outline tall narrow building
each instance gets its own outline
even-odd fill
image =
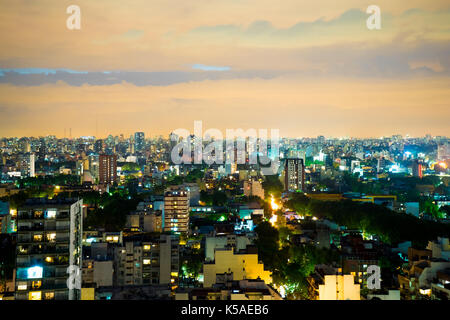
[[[81,273],[74,271],[71,275],[68,268],[76,270],[82,267],[82,200],[60,200],[30,199],[22,206],[18,208],[17,246],[16,265],[17,270],[15,288],[15,300],[80,300],[80,287],[75,280],[77,276],[81,277]]]
[[[164,232],[171,232],[176,234],[185,233],[189,232],[189,204],[190,198],[189,191],[186,190],[186,188],[179,186],[175,186],[166,190],[164,197]]]
[[[20,167],[21,175],[23,177],[35,177],[35,154],[33,153],[28,153],[21,156],[19,167]]]
[[[100,155],[99,158],[99,183],[102,184],[109,184],[113,185],[116,180],[117,176],[117,156],[115,155]]]
[[[284,176],[285,174],[285,191],[293,192],[298,190],[305,191],[304,181],[305,179],[305,168],[304,164],[303,159],[297,158],[289,158],[285,160]]]
[[[135,152],[138,153],[144,151],[145,143],[145,136],[144,132],[137,132],[134,134],[134,138]]]

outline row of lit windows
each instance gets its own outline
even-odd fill
[[[29,295],[28,299],[31,300],[43,300],[41,299],[49,300],[54,299],[55,295],[54,292],[44,292],[43,296],[41,291],[32,291],[28,293],[30,294]]]
[[[46,239],[47,241],[54,242],[56,239],[56,233],[49,233],[47,234],[46,235]],[[33,241],[37,242],[41,242],[43,238],[43,235],[41,234],[37,234],[33,235]]]

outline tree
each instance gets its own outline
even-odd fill
[[[255,241],[255,243],[258,249],[258,253],[260,260],[262,260],[265,266],[270,269],[275,267],[278,261],[277,257],[277,253],[279,248],[279,234],[277,229],[272,226],[269,222],[264,221],[255,227],[255,231],[258,237]]]
[[[450,217],[450,205],[446,205],[441,207],[440,208],[439,210],[447,216],[445,217]]]
[[[270,197],[270,195],[272,195],[277,198],[280,198],[283,191],[283,186],[280,180],[278,175],[265,175],[265,180],[262,184],[265,194],[266,197]]]
[[[204,258],[202,252],[198,249],[192,249],[186,257],[187,259],[185,260],[183,265],[185,266],[186,272],[187,273],[189,277],[196,279],[201,271],[203,264]]]

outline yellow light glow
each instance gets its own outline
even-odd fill
[[[431,293],[431,289],[419,289],[420,294],[425,295],[430,295]]]
[[[275,226],[275,224],[277,221],[278,216],[274,214],[273,214],[269,221],[272,225],[273,226]]]
[[[18,285],[18,290],[27,290],[27,284],[22,284],[24,285]]]
[[[42,295],[41,291],[31,291],[33,292],[29,292],[29,300],[40,300],[42,299]]]
[[[444,169],[447,169],[448,166],[447,165],[445,162],[440,162],[439,165],[441,167]]]
[[[271,199],[271,206],[272,210],[276,211],[277,210],[281,207],[276,203],[274,198],[272,194]]]

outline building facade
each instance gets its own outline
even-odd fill
[[[184,233],[188,233],[189,229],[189,204],[190,198],[189,191],[182,187],[172,187],[165,192],[164,199],[164,232],[171,232],[177,234]]]
[[[124,240],[124,245],[115,248],[114,257],[114,286],[142,285],[149,284],[177,284],[179,267],[179,243],[177,239],[169,235],[162,235],[159,239]]]
[[[117,178],[117,156],[115,155],[100,155],[99,158],[99,184],[114,184]]]
[[[80,269],[82,265],[82,200],[74,201],[69,200],[59,201],[48,200],[44,201],[30,201],[18,209],[18,221],[17,254],[16,263],[17,267],[16,282],[16,300],[76,300],[80,298],[81,274]],[[70,279],[69,267],[74,270]]]
[[[286,159],[285,162],[284,174],[285,176],[285,190],[293,192],[298,190],[305,191],[305,168],[304,164],[303,159],[293,158],[295,159]]]

